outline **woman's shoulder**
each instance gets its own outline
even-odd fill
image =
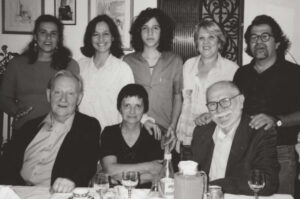
[[[120,124],[114,124],[116,125],[107,126],[105,127],[101,135],[102,138],[104,136],[105,137],[109,136],[107,137],[113,137],[120,133]]]
[[[132,71],[129,65],[128,64],[128,63],[121,59],[114,56],[110,56],[112,57],[111,62],[112,66],[120,68],[118,69],[124,72],[129,72],[131,73]]]
[[[25,55],[18,55],[16,56],[8,62],[10,63],[8,64],[13,65],[17,65],[18,67],[20,66],[27,65],[29,60],[29,58]]]
[[[91,60],[93,58],[89,57],[83,57],[78,60],[77,61],[80,67],[87,65]]]
[[[224,65],[227,69],[229,67],[236,70],[240,67],[235,62],[224,57],[221,57],[221,62],[223,67]]]
[[[75,74],[77,74],[78,75],[80,71],[79,65],[77,61],[75,61],[72,57],[70,61],[68,64],[68,65],[67,69],[74,73]]]

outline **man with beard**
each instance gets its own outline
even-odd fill
[[[207,107],[212,117],[213,122],[203,126],[197,126],[194,131],[192,142],[192,148],[193,160],[199,164],[200,169],[205,171],[209,177],[209,184],[221,186],[223,191],[226,193],[252,195],[253,191],[249,188],[248,181],[251,171],[258,169],[263,171],[265,175],[265,187],[258,193],[261,195],[270,195],[277,191],[278,181],[278,174],[279,168],[276,151],[276,132],[274,128],[266,130],[262,128],[258,129],[250,128],[249,123],[252,118],[242,113],[244,97],[240,92],[236,85],[229,81],[220,81],[212,85],[208,88],[206,93],[207,101]]]
[[[278,157],[281,168],[279,175],[280,183],[278,193],[286,193],[293,194],[296,171],[295,151],[294,146],[297,141],[297,134],[300,128],[300,66],[285,60],[285,54],[290,46],[290,42],[287,38],[278,24],[271,16],[261,15],[255,18],[247,29],[245,34],[245,38],[247,45],[246,52],[254,58],[250,63],[240,68],[235,74],[234,81],[245,97],[244,112],[251,116],[250,126],[254,129],[262,128],[266,130],[276,126],[277,134],[277,145]]]

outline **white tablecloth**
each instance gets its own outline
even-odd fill
[[[64,194],[60,193],[52,194],[49,192],[49,188],[45,187],[33,187],[17,186],[13,186],[12,189],[21,199],[68,199],[70,198],[72,194],[70,193],[66,193]],[[146,189],[135,189],[137,190],[133,190],[132,199],[146,199],[146,195],[150,191]],[[282,194],[274,194],[274,195],[266,197],[264,197],[260,196],[259,199],[292,199],[294,198],[290,195]],[[254,196],[236,195],[229,194],[225,194],[225,195],[224,199],[254,199]],[[119,197],[116,199],[127,199],[127,195],[124,187],[120,188],[119,186],[118,192],[122,194],[121,198]],[[1,197],[1,191],[0,194],[0,199],[6,199]],[[90,192],[94,191],[95,190],[91,189]],[[98,195],[95,199],[99,199]]]

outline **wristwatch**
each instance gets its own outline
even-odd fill
[[[283,124],[282,120],[277,116],[274,116],[275,120],[275,123],[277,127],[281,127]]]

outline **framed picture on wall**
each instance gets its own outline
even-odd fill
[[[68,25],[76,25],[76,0],[55,0],[54,5],[55,16],[60,19],[63,24]]]
[[[40,15],[44,13],[44,0],[2,0],[2,30],[3,34],[31,34],[33,30],[35,21]]]
[[[122,42],[123,48],[125,50],[130,50],[132,49],[130,43],[130,34],[129,32],[133,16],[133,0],[90,0],[89,3],[89,20],[93,19],[94,17],[98,15],[105,14],[109,15],[115,22],[119,30]]]

